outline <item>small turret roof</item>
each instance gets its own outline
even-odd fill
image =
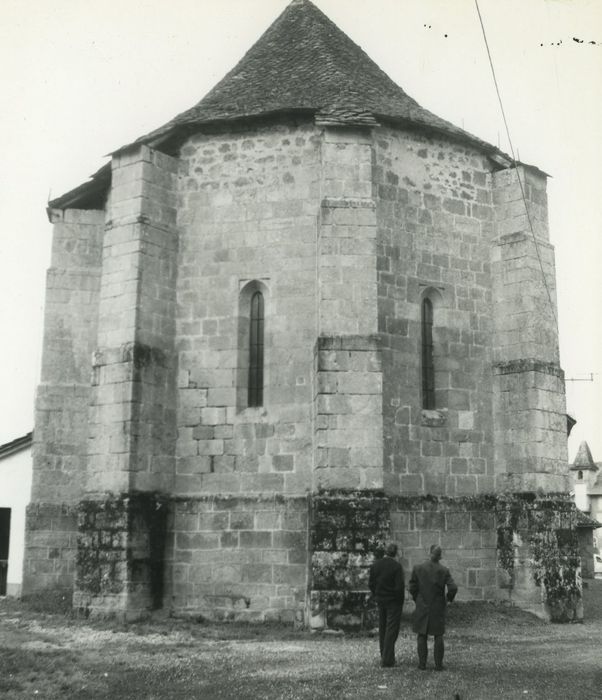
[[[586,441],[582,441],[580,445],[571,470],[588,470],[599,471],[594,461],[589,447]]]

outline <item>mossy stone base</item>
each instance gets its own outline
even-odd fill
[[[134,619],[162,606],[163,598],[163,566],[167,517],[167,505],[165,499],[156,493],[131,493],[118,495],[108,494],[101,498],[89,499],[80,502],[78,509],[78,535],[76,565],[76,586],[73,606],[84,615],[116,616]]]
[[[368,580],[369,568],[373,561],[375,549],[384,545],[390,531],[389,499],[380,492],[333,491],[316,494],[312,499],[312,509],[310,522],[312,551],[311,568],[311,583],[309,601],[309,624],[313,629],[329,628],[372,629],[377,624],[375,605],[368,590]]]

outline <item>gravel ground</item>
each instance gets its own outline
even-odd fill
[[[490,605],[457,604],[451,607],[446,642],[446,671],[438,673],[431,668],[423,673],[416,668],[414,637],[405,618],[397,648],[397,667],[383,670],[378,665],[377,639],[358,635],[337,636],[296,632],[289,627],[270,625],[215,625],[163,619],[128,626],[84,622],[63,616],[35,613],[16,603],[0,602],[0,697],[15,700],[26,698],[71,698],[168,700],[181,698],[226,699],[266,699],[413,698],[487,699],[492,698],[585,699],[602,697],[602,668],[598,646],[602,633],[602,581],[594,581],[584,593],[587,619],[584,624],[550,625],[514,609]]]

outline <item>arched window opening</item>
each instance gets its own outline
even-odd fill
[[[263,405],[264,365],[264,300],[263,295],[260,291],[256,291],[252,296],[250,301],[249,332],[249,363],[248,386],[248,407],[258,407]]]
[[[435,409],[435,373],[434,360],[433,337],[433,305],[431,299],[425,297],[422,303],[422,316],[421,320],[422,326],[422,403],[423,409]]]
[[[580,469],[580,471],[578,471],[578,480],[582,480],[583,478],[583,473]]]

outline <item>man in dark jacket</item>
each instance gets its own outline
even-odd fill
[[[384,557],[375,560],[370,569],[369,580],[369,587],[378,604],[379,614],[379,641],[382,667],[392,667],[395,663],[394,647],[398,636],[404,600],[404,573],[401,565],[396,559],[398,548],[396,544],[392,543],[387,546]]]
[[[417,636],[417,649],[420,669],[426,669],[427,651],[427,635],[434,635],[434,657],[436,670],[443,670],[445,619],[446,600],[452,602],[457,592],[457,587],[452,578],[449,569],[440,564],[442,553],[441,547],[437,545],[432,545],[430,551],[430,560],[413,568],[409,584],[409,591],[416,604],[413,621],[413,629]]]

